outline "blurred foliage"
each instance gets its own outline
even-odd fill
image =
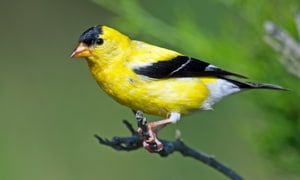
[[[237,72],[243,72],[257,81],[264,81],[281,85],[292,91],[290,92],[269,93],[267,99],[264,92],[252,100],[254,104],[264,111],[268,111],[262,124],[260,124],[256,130],[255,141],[259,149],[263,153],[280,167],[283,171],[287,170],[294,172],[300,173],[300,108],[299,104],[300,96],[300,80],[286,72],[286,71],[277,60],[279,56],[271,50],[263,41],[263,25],[265,21],[271,20],[287,28],[292,34],[296,34],[296,30],[294,24],[292,14],[300,5],[300,1],[296,0],[266,0],[262,1],[242,0],[216,0],[210,1],[211,6],[214,6],[214,10],[208,9],[201,9],[201,2],[193,1],[189,3],[185,1],[143,1],[133,0],[127,1],[95,0],[96,3],[109,10],[115,14],[114,21],[114,25],[123,32],[132,36],[150,43],[155,43],[199,58],[205,59],[222,67]]]

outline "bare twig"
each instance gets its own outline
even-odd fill
[[[170,141],[161,139],[160,140],[164,146],[162,150],[157,152],[158,151],[150,151],[153,153],[157,153],[162,157],[166,157],[170,155],[176,151],[180,152],[184,156],[191,157],[204,163],[222,173],[226,176],[233,180],[242,180],[243,178],[238,174],[234,171],[213,157],[199,151],[193,149],[184,144],[178,132],[177,133],[178,138],[174,141]],[[95,136],[98,140],[100,144],[112,147],[114,149],[120,151],[129,151],[136,150],[143,147],[143,140],[147,137],[142,137],[138,132],[134,130],[132,126],[128,121],[124,120],[123,122],[131,133],[131,137],[113,137],[112,140],[105,139],[96,134]],[[147,124],[146,117],[145,119],[141,113],[140,116],[136,116],[138,123],[139,128],[143,129],[143,136],[147,136]],[[155,144],[153,144],[153,148],[156,148]]]
[[[264,39],[266,43],[272,47],[275,51],[279,52],[282,56],[280,60],[280,61],[287,70],[289,73],[296,75],[299,79],[300,77],[300,43],[296,40],[286,31],[273,23],[269,21],[265,22],[264,27],[266,33]],[[300,37],[300,15],[296,13],[295,12],[294,18],[299,35]]]
[[[296,12],[294,14],[294,19],[298,34],[299,39],[300,37],[300,14]]]

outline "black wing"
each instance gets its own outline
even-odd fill
[[[246,78],[247,77],[241,75],[222,70],[220,68],[203,61],[199,60],[186,56],[177,56],[177,57],[171,60],[167,61],[159,61],[150,65],[136,68],[133,69],[135,73],[149,77],[158,79],[160,78],[183,77],[201,77],[205,76],[209,77],[211,76],[216,77],[216,76],[220,77],[227,76],[234,76],[242,78]]]

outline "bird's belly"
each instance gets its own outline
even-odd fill
[[[147,79],[141,80],[136,78],[120,77],[117,79],[108,81],[104,81],[98,82],[102,89],[120,103],[132,109],[137,110],[141,110],[146,113],[160,116],[167,117],[170,112],[178,112],[182,114],[185,114],[191,111],[199,109],[203,103],[209,95],[209,91],[205,84],[205,81],[210,81],[210,78],[177,78],[154,80],[156,79]]]

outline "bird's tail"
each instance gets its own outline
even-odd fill
[[[246,82],[241,81],[233,79],[228,78],[224,78],[228,81],[236,85],[241,89],[264,89],[281,90],[286,91],[288,90],[278,85],[262,83]]]

